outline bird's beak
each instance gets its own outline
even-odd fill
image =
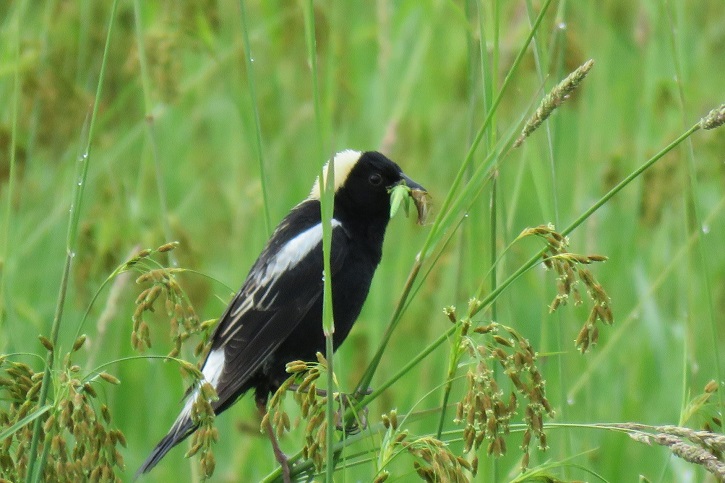
[[[404,184],[411,190],[410,194],[415,204],[418,215],[417,223],[421,225],[425,224],[429,212],[430,204],[430,198],[426,189],[422,186],[414,181],[404,174],[401,173],[402,180],[398,184]]]
[[[428,193],[427,192],[427,190],[422,186],[414,181],[404,174],[401,173],[402,181],[399,182],[402,183],[409,187],[412,190],[416,190],[424,192]]]

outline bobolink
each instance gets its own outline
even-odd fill
[[[262,412],[269,396],[289,376],[285,370],[286,363],[295,360],[313,361],[318,351],[324,352],[325,340],[322,328],[323,261],[319,182],[315,182],[309,196],[292,210],[281,222],[252,268],[241,288],[222,315],[212,337],[210,349],[202,368],[203,378],[215,388],[218,399],[211,402],[216,415],[225,410],[250,389],[254,389],[256,402]],[[359,314],[367,296],[374,273],[381,259],[384,234],[390,218],[391,206],[390,189],[403,183],[415,193],[425,193],[425,189],[406,176],[396,164],[380,153],[345,150],[334,156],[335,185],[331,251],[333,313],[335,324],[334,349],[343,342]],[[192,406],[199,392],[198,385],[188,396],[186,404],[168,433],[159,443],[136,474],[149,472],[170,449],[190,435],[196,428],[190,417]],[[414,197],[419,213],[424,209],[420,197]],[[280,453],[274,440],[275,454]]]

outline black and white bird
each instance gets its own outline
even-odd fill
[[[216,415],[225,410],[250,389],[254,389],[257,404],[262,411],[270,394],[290,375],[285,372],[285,364],[294,360],[315,361],[317,352],[324,352],[325,340],[322,327],[323,270],[322,233],[319,181],[314,183],[310,195],[283,219],[250,271],[240,290],[223,313],[212,337],[210,350],[202,367],[203,378],[215,388],[219,399],[211,402]],[[384,235],[390,218],[391,204],[390,189],[404,183],[414,192],[425,193],[425,189],[406,176],[399,166],[380,153],[347,150],[334,155],[334,210],[331,222],[332,232],[331,255],[333,314],[335,323],[334,348],[338,348],[350,331],[360,312],[369,290],[374,273],[381,260]],[[189,416],[199,390],[197,386],[189,395],[183,409],[170,430],[139,469],[137,475],[149,472],[169,450],[197,429]],[[420,212],[419,199],[413,197]]]

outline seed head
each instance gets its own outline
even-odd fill
[[[713,109],[708,115],[701,119],[700,123],[700,127],[707,130],[716,128],[720,126],[725,123],[725,104],[723,104],[717,108]]]

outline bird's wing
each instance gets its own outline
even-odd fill
[[[242,388],[266,360],[293,331],[323,293],[323,257],[321,247],[322,231],[319,222],[281,245],[278,239],[288,239],[283,233],[276,233],[251,271],[241,290],[234,298],[223,315],[212,339],[212,347],[202,370],[206,379],[215,387],[219,399],[214,406],[220,407],[232,402]],[[339,269],[347,255],[347,235],[340,223],[333,219],[331,266],[333,275]]]
[[[323,257],[321,247],[321,224],[308,221],[308,227],[302,231],[285,220],[276,231],[250,272],[241,289],[224,312],[212,337],[212,346],[202,369],[203,376],[216,390],[219,399],[212,404],[218,409],[230,405],[248,383],[251,377],[291,333],[323,293]],[[192,407],[200,389],[198,385],[187,394],[186,404],[168,433],[158,444],[136,473],[136,477],[151,470],[169,450],[190,435],[197,428],[191,419]],[[348,236],[340,223],[332,219],[331,265],[333,276],[338,271],[348,254]],[[290,239],[291,232],[298,234]]]

